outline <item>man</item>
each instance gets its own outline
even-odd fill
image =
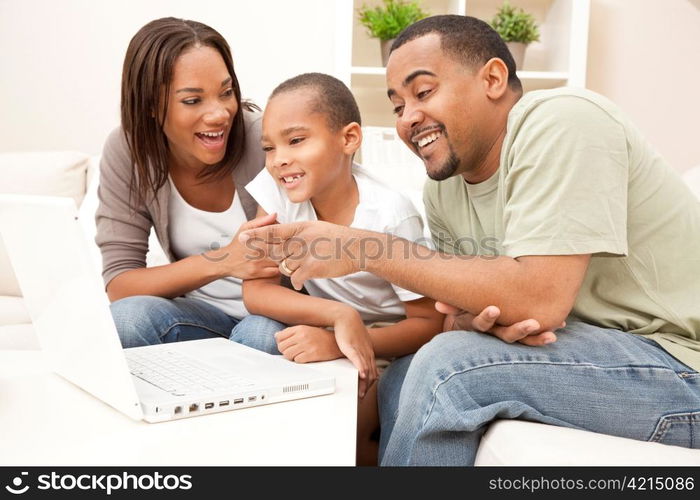
[[[396,38],[387,67],[388,95],[395,108],[397,131],[407,145],[423,159],[429,178],[423,194],[429,225],[439,252],[422,251],[397,238],[317,223],[263,228],[249,232],[244,238],[263,239],[297,287],[309,277],[334,276],[356,272],[361,267],[399,285],[439,300],[458,330],[475,318],[485,320],[494,303],[500,325],[527,325],[532,328],[492,328],[488,336],[474,331],[452,331],[439,335],[412,357],[395,361],[380,381],[383,465],[472,465],[482,434],[494,418],[517,418],[638,439],[700,448],[700,396],[700,203],[611,102],[589,91],[568,89],[523,93],[509,51],[495,32],[480,20],[459,16],[437,16],[417,22]],[[568,317],[566,326],[553,333]]]

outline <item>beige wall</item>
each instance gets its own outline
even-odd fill
[[[335,72],[337,63],[334,25],[338,2],[325,0],[210,0],[202,3],[189,0],[0,0],[0,94],[3,100],[0,116],[0,151],[74,149],[97,154],[108,131],[118,123],[119,80],[124,52],[131,35],[148,20],[168,14],[200,20],[218,28],[231,44],[244,93],[262,103],[274,85],[287,77],[303,71]],[[592,0],[587,85],[621,105],[673,167],[683,170],[700,163],[700,0]]]
[[[263,105],[271,90],[284,79],[306,71],[335,72],[334,26],[336,3],[325,0],[140,0],[0,0],[0,151],[78,150],[91,154],[100,153],[105,137],[119,122],[119,94],[122,63],[129,39],[148,21],[167,15],[201,21],[217,29],[231,45],[236,69],[244,95]],[[327,21],[320,24],[309,11]]]
[[[700,0],[591,0],[587,87],[609,97],[623,108],[646,136],[671,165],[680,171],[700,164]]]

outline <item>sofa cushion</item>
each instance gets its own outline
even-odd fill
[[[69,152],[62,152],[0,153],[0,177],[3,181],[0,185],[0,194],[20,194],[43,195],[72,197],[79,207],[85,194],[89,163],[89,158],[85,153]],[[0,295],[8,295],[17,296],[21,294],[0,236]]]
[[[31,321],[22,297],[14,296],[4,296],[0,295],[0,325],[8,325],[30,323]]]
[[[605,466],[700,465],[700,451],[680,447],[623,438],[579,430],[516,420],[499,420],[492,424],[482,439],[476,457],[476,465],[552,466],[550,465]]]
[[[363,139],[361,147],[361,163],[363,167],[379,180],[394,190],[398,191],[408,197],[420,214],[424,221],[424,234],[427,240],[430,241],[430,233],[425,222],[425,212],[422,198],[423,186],[428,177],[422,161],[405,146],[394,128],[382,127],[362,127]]]
[[[700,201],[700,165],[693,168],[686,170],[682,175],[683,179],[689,186],[691,190],[697,197]]]
[[[40,346],[32,325],[30,324],[19,324],[17,325],[8,325],[4,326],[0,325],[0,350],[39,350]]]
[[[27,153],[0,153],[0,175],[3,179],[1,193],[45,195],[73,197],[79,207],[85,194],[89,155],[77,152],[29,152]]]
[[[0,296],[14,296],[16,297],[21,296],[21,292],[8,256],[4,244],[1,233],[0,236]],[[0,325],[4,324],[0,315]]]

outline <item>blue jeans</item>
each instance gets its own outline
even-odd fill
[[[280,355],[274,335],[288,326],[277,321],[263,316],[253,315],[249,315],[242,320],[234,329],[230,338],[231,340],[270,354]]]
[[[380,381],[379,394],[381,428],[380,457],[381,465],[473,465],[480,440],[492,419],[520,419],[642,440],[700,449],[700,374],[668,354],[652,340],[636,335],[572,321],[567,327],[558,331],[558,341],[543,347],[530,347],[520,344],[507,344],[488,334],[460,331],[441,333],[413,355],[394,361]]]
[[[281,323],[258,316],[250,316],[239,320],[228,315],[215,306],[198,299],[182,298],[168,299],[146,295],[138,295],[113,302],[110,307],[123,347],[134,347],[187,340],[195,340],[222,337],[234,340],[236,335],[249,330],[255,331],[258,335],[265,329],[279,331]]]

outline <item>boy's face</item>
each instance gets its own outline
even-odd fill
[[[314,92],[308,89],[300,89],[280,94],[271,99],[268,103],[263,116],[262,131],[262,145],[265,152],[265,165],[272,177],[285,189],[290,201],[297,203],[311,199],[324,193],[344,172],[347,158],[344,149],[344,137],[342,129],[335,132],[329,128],[326,117],[323,113],[312,112]]]

